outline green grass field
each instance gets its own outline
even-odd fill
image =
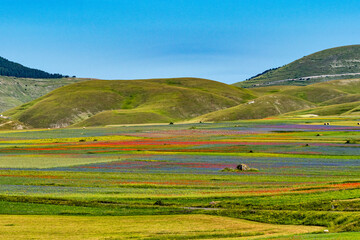
[[[64,216],[16,216],[2,215],[0,218],[0,230],[2,239],[29,239],[33,238],[40,239],[82,239],[221,239],[252,238],[262,236],[277,236],[322,231],[322,227],[282,225],[267,224],[238,219],[197,214],[198,215],[172,215],[150,216],[102,217]]]
[[[347,240],[360,239],[360,233],[353,232],[351,233],[338,233],[318,234],[305,234],[297,235],[282,237],[272,237],[260,238],[258,239],[267,240],[324,240]]]

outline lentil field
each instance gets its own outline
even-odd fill
[[[213,218],[234,219],[244,219],[268,224],[304,226],[319,226],[296,231],[285,231],[290,239],[317,239],[312,237],[328,234],[292,235],[297,233],[322,232],[326,228],[338,239],[350,237],[360,238],[356,232],[360,231],[360,129],[355,118],[331,118],[327,119],[309,118],[270,119],[221,123],[127,126],[113,126],[93,128],[39,129],[0,132],[0,214],[21,216],[45,215],[55,221],[57,216],[79,217],[93,219],[111,216],[124,217],[139,217],[143,220],[172,215],[182,217],[193,216],[192,220],[184,220],[196,226],[197,216]],[[224,233],[216,235],[209,231],[224,231],[222,223],[218,228],[212,226],[207,230],[195,230],[189,235],[165,227],[171,223],[158,223],[166,230],[141,234],[143,226],[139,223],[134,235],[117,230],[108,236],[104,233],[86,237],[96,239],[117,238],[162,239],[201,239],[274,238],[274,232],[261,230],[261,232],[235,231],[230,224]],[[21,222],[0,224],[0,234],[13,234],[9,228],[17,226]],[[236,171],[236,166],[243,163],[256,170],[250,171]],[[324,126],[324,121],[332,123]]]

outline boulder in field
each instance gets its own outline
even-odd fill
[[[251,169],[247,166],[249,165],[243,164],[239,164],[236,168],[241,171],[247,171]]]

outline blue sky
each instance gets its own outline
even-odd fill
[[[241,81],[267,69],[283,65],[313,52],[333,47],[360,43],[360,1],[334,0],[287,0],[155,0],[0,0],[0,56],[24,65],[48,71],[77,76],[107,79],[127,79],[167,77],[198,77],[207,78],[227,83]]]

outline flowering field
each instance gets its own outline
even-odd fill
[[[118,126],[97,128],[59,129],[44,129],[0,132],[0,214],[126,215],[195,213],[211,207],[211,214],[229,215],[227,209],[269,211],[295,211],[300,210],[317,212],[360,211],[360,127],[354,124],[338,125],[334,124],[326,126],[312,119],[286,120],[270,120],[246,121],[231,123],[206,123],[159,126]],[[257,220],[269,218],[265,222],[305,224],[288,217],[289,221],[278,222],[261,212],[251,215],[240,211],[235,217]],[[236,171],[236,166],[242,163],[258,170],[254,171]],[[326,226],[327,219],[323,222],[308,222],[314,225]]]

